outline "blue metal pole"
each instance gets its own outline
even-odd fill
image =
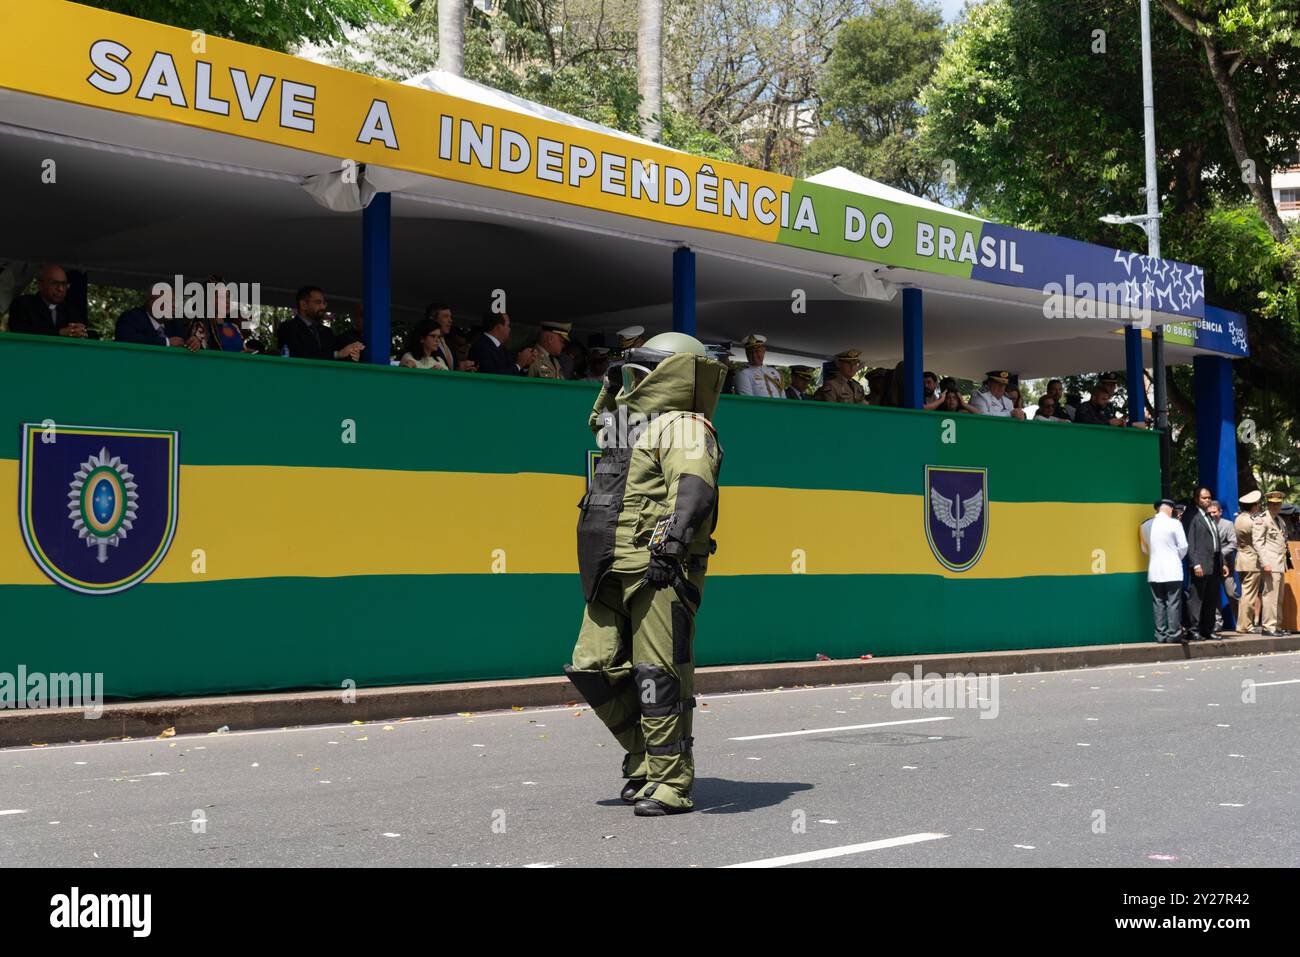
[[[1196,411],[1198,467],[1199,482],[1210,489],[1223,506],[1225,515],[1230,517],[1238,511],[1238,494],[1236,436],[1232,364],[1228,358],[1201,354],[1193,359]]]
[[[904,288],[902,292],[904,344],[904,376],[902,397],[904,408],[919,409],[923,406],[923,383],[924,361],[923,338],[923,299],[921,289]]]
[[[1128,325],[1125,330],[1126,375],[1128,399],[1128,418],[1130,422],[1143,422],[1145,418],[1145,394],[1142,337],[1142,330]]]
[[[391,248],[391,196],[388,192],[375,193],[370,203],[363,211],[363,307],[364,315],[363,338],[365,349],[362,357],[364,361],[382,365],[390,364],[391,342],[391,299],[390,276]]]
[[[695,253],[687,247],[679,247],[673,253],[673,331],[685,333],[694,336],[696,332],[696,276]]]

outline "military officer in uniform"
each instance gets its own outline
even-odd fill
[[[1261,616],[1265,634],[1275,636],[1282,634],[1279,628],[1282,609],[1282,586],[1287,557],[1286,536],[1280,513],[1285,496],[1280,490],[1266,494],[1267,511],[1260,519],[1254,530],[1254,542],[1261,568]]]
[[[1238,606],[1238,632],[1243,634],[1260,631],[1255,608],[1256,602],[1259,598],[1262,572],[1259,556],[1255,543],[1256,529],[1260,516],[1262,493],[1257,489],[1240,497],[1239,502],[1242,507],[1233,524],[1237,542],[1236,570],[1241,580],[1241,594]]]
[[[815,368],[804,365],[790,366],[791,384],[784,389],[786,398],[796,400],[805,400],[810,398],[807,391],[815,372]]]
[[[868,405],[865,391],[859,382],[855,381],[854,376],[860,367],[860,351],[855,349],[849,349],[835,355],[837,374],[824,383],[815,393],[813,399],[820,401]]]
[[[741,395],[771,397],[775,398],[784,396],[780,372],[764,364],[766,349],[766,337],[756,334],[751,334],[744,340],[744,344],[748,366],[736,372],[735,383],[736,394]]]
[[[711,421],[728,370],[696,338],[680,333],[663,333],[628,351],[620,364],[611,367],[588,421],[603,449],[591,486],[579,505],[578,561],[586,608],[567,677],[624,749],[623,776],[628,780],[620,795],[640,817],[690,812],[694,774],[692,726],[695,616],[699,607],[717,514],[718,476],[723,454]]]
[[[636,325],[620,330],[617,334],[619,352],[623,352],[644,344],[646,340],[644,327]]]
[[[972,396],[969,404],[974,411],[981,414],[1002,417],[1012,417],[1023,420],[1025,416],[1023,410],[1016,409],[1012,400],[1005,394],[1010,378],[1010,372],[999,370],[987,372],[984,387]]]
[[[544,321],[541,325],[536,352],[536,357],[527,372],[527,376],[554,379],[565,379],[560,363],[559,357],[570,337],[571,323],[552,321]]]

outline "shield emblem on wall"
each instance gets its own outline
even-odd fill
[[[179,471],[178,432],[25,423],[22,432],[19,493],[20,525],[29,552],[42,571],[58,584],[84,594],[111,594],[125,590],[146,579],[163,560],[175,535],[178,513]]]
[[[937,560],[947,569],[957,572],[969,570],[977,563],[983,552],[988,532],[987,468],[953,468],[925,466],[925,530],[931,549]]]

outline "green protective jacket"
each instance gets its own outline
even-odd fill
[[[581,501],[578,528],[578,563],[586,600],[591,601],[607,572],[644,573],[649,564],[649,545],[657,529],[687,565],[703,568],[710,552],[710,534],[717,523],[718,477],[723,453],[710,420],[722,390],[727,368],[713,359],[680,352],[664,360],[629,393],[603,386],[588,421],[603,449],[591,486]]]

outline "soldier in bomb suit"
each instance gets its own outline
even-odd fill
[[[587,605],[567,676],[624,749],[622,796],[640,817],[689,812],[694,775],[692,724],[695,626],[717,514],[718,478],[722,454],[711,419],[725,380],[726,366],[709,357],[700,341],[681,333],[664,333],[628,350],[623,363],[612,366],[588,420],[603,449],[590,487],[580,504],[577,559]]]

